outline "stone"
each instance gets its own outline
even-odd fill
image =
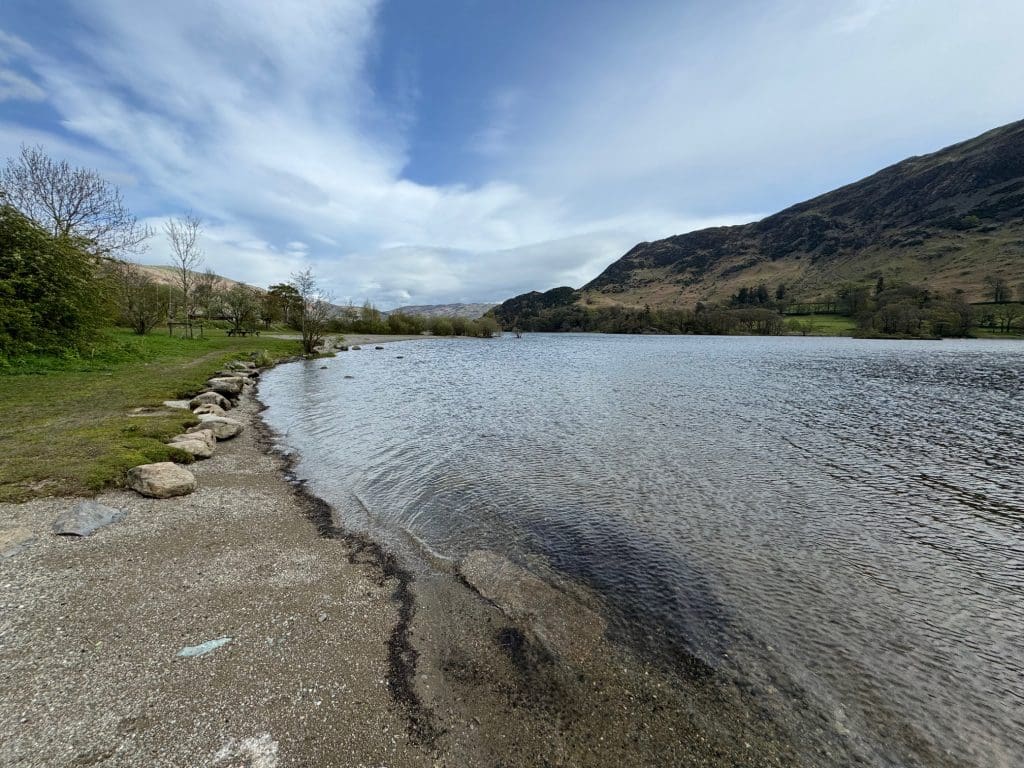
[[[205,459],[213,456],[214,449],[207,444],[204,440],[198,439],[192,440],[180,440],[169,443],[168,445],[188,453],[197,459]]]
[[[225,440],[233,438],[242,432],[244,428],[243,424],[233,419],[227,417],[204,414],[200,416],[200,424],[190,429],[190,432],[194,430],[198,431],[205,429],[212,430],[217,440]]]
[[[162,402],[164,406],[169,408],[187,410],[191,407],[188,400],[169,400]]]
[[[357,345],[353,345],[352,347],[351,345],[351,350],[356,351],[358,351],[362,349],[361,346]]]
[[[193,398],[189,403],[189,407],[194,409],[202,405],[209,404],[217,405],[226,411],[232,407],[230,401],[222,395],[213,391],[209,391],[200,394]]]
[[[26,528],[20,527],[4,530],[0,530],[0,558],[8,558],[13,557],[28,548],[35,542],[36,538],[32,531]]]
[[[171,462],[160,462],[133,467],[127,472],[127,483],[128,487],[144,496],[155,498],[167,498],[185,495],[193,492],[198,485],[193,474],[185,468]]]
[[[215,377],[208,380],[207,385],[213,391],[230,398],[238,397],[242,393],[246,380],[243,376],[232,376],[230,377]]]
[[[203,415],[209,415],[226,416],[226,410],[220,406],[215,404],[205,404],[197,407],[192,411],[196,416]]]
[[[584,662],[596,652],[607,627],[605,620],[578,600],[494,551],[477,550],[469,553],[459,566],[461,575],[479,594],[499,607],[510,619],[526,628],[551,652],[575,662]]]
[[[203,655],[223,646],[231,642],[232,637],[223,637],[208,641],[195,646],[187,646],[181,649],[176,655],[180,657],[194,657]]]
[[[385,348],[382,346],[377,345],[379,346],[375,346],[375,350],[382,350]]]
[[[102,527],[122,520],[126,513],[121,510],[104,505],[95,501],[87,500],[77,504],[69,510],[58,516],[53,526],[53,532],[58,535],[85,537]]]
[[[238,377],[250,380],[257,379],[259,376],[259,371],[246,369],[242,370],[229,369],[227,370],[218,371],[216,375],[219,378],[233,378]]]
[[[204,428],[201,424],[194,427],[192,431],[172,437],[168,442],[170,444],[182,441],[201,440],[208,445],[211,450],[216,447],[216,437],[213,430],[209,428]]]

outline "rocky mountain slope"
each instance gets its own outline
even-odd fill
[[[927,155],[909,158],[863,179],[748,225],[712,228],[639,244],[576,292],[561,288],[547,294],[524,294],[500,306],[495,312],[505,320],[533,305],[579,303],[595,306],[614,304],[660,308],[693,306],[698,301],[724,301],[742,287],[786,285],[787,296],[809,301],[832,294],[837,288],[852,282],[896,281],[917,283],[939,291],[964,290],[970,300],[983,300],[988,276],[1003,277],[1015,286],[1024,281],[1024,120]]]
[[[463,317],[471,319],[477,319],[493,308],[495,304],[473,303],[455,303],[451,304],[403,306],[389,311],[389,313],[400,313],[430,317]]]

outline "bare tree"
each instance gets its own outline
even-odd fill
[[[202,221],[190,211],[183,216],[167,220],[164,227],[171,249],[171,255],[177,275],[177,284],[181,290],[185,313],[185,321],[189,322],[195,311],[193,289],[196,278],[195,272],[202,265],[204,257],[198,241],[202,230]]]
[[[295,289],[300,299],[299,308],[301,315],[299,323],[304,354],[311,355],[322,342],[329,321],[334,313],[330,295],[321,289],[311,269],[307,268],[301,272],[292,274],[291,284]]]
[[[89,252],[96,256],[114,256],[145,251],[145,242],[153,233],[147,226],[141,226],[125,205],[119,189],[103,178],[94,170],[73,167],[66,161],[56,161],[49,157],[42,146],[22,145],[18,157],[10,158],[0,173],[0,201],[8,204],[58,237],[73,237],[81,240]]]
[[[1011,300],[1011,293],[1009,284],[1007,280],[1000,276],[988,276],[985,280],[988,287],[989,293],[993,302],[998,304],[1002,304]]]

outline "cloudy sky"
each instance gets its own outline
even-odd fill
[[[924,153],[1023,117],[1024,5],[1020,0],[674,0],[433,0],[0,0],[0,154],[10,157],[21,143],[42,143],[51,154],[97,169],[121,186],[134,211],[154,224],[191,208],[205,219],[207,264],[220,273],[266,287],[310,264],[339,301],[371,299],[384,309],[404,304],[500,300],[526,290],[583,284],[635,243],[710,225],[747,221],[857,178],[909,155]],[[142,261],[167,264],[166,245],[155,238]]]

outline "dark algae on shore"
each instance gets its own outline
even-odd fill
[[[403,359],[364,357],[329,361],[327,372],[303,363],[273,372],[260,383],[268,421],[309,492],[323,499],[331,525],[378,540],[413,577],[406,587],[416,606],[404,635],[416,653],[412,688],[440,728],[433,749],[466,765],[601,765],[1014,766],[1019,753],[1019,617],[1012,609],[1020,595],[1019,444],[1001,438],[1016,429],[1022,349],[1011,342],[875,342],[852,340],[532,335],[475,345],[403,343]]]

